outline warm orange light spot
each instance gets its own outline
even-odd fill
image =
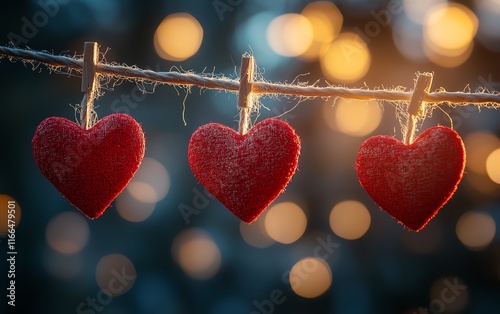
[[[368,210],[360,201],[348,200],[339,203],[334,206],[330,214],[330,226],[333,232],[344,239],[353,240],[361,238],[368,230],[371,222],[371,217]]]
[[[439,65],[446,67],[455,67],[466,61],[472,52],[473,44],[473,40],[476,34],[478,26],[478,20],[475,14],[465,6],[457,3],[435,5],[431,8],[426,15],[424,21],[424,49],[430,60]]]
[[[302,10],[301,14],[308,19],[311,24],[313,31],[313,39],[310,46],[300,57],[305,59],[312,60],[317,58],[324,53],[325,53],[331,43],[338,35],[342,27],[343,17],[336,5],[328,1],[316,1],[309,4]]]
[[[312,42],[313,38],[313,30],[310,21],[302,15],[293,13],[281,15],[272,20],[267,29],[267,40],[272,50],[281,55],[289,57],[295,57],[301,55],[308,49]]]
[[[21,208],[19,204],[15,199],[8,195],[0,194],[0,236],[1,234],[5,235],[9,233],[9,229],[13,229],[15,234],[15,230],[18,226],[20,222],[21,218]]]
[[[137,200],[144,203],[154,204],[162,200],[168,193],[170,186],[170,176],[166,168],[159,162],[152,158],[146,157],[142,161],[141,165],[130,182],[127,187],[128,192]]]
[[[487,173],[491,180],[496,183],[500,185],[500,148],[495,150],[490,154],[489,155],[486,160],[486,167]]]
[[[204,231],[200,229],[188,229],[179,234],[174,240],[172,248],[173,257],[186,274],[195,279],[204,280],[211,278],[217,272],[220,267],[221,261],[221,256],[219,248],[209,235]]]
[[[153,214],[155,207],[155,203],[147,203],[139,201],[130,194],[129,189],[125,189],[117,198],[115,201],[116,209],[119,215],[124,219],[131,222],[141,222],[149,218]]]
[[[197,52],[201,45],[203,37],[203,29],[199,22],[191,15],[187,13],[176,13],[168,16],[162,21],[156,30],[154,37],[154,46],[157,53],[163,59],[174,61],[182,61],[187,59],[194,55]]]
[[[288,244],[295,242],[302,236],[305,231],[307,224],[307,219],[304,212],[297,204],[290,202],[283,202],[272,206],[268,211],[265,217],[265,228],[268,235],[277,242]]]
[[[323,74],[329,79],[336,82],[347,83],[352,83],[357,81],[360,79],[367,73],[371,63],[371,54],[366,44],[360,36],[352,32],[347,32],[345,33],[341,33],[333,42],[325,53],[320,57],[320,62]]]
[[[494,220],[489,214],[482,212],[475,212],[469,211],[462,215],[457,222],[456,227],[456,233],[460,241],[468,248],[472,250],[482,250],[488,246],[492,241],[496,232],[496,225]]]
[[[73,254],[82,250],[87,243],[89,236],[89,228],[87,220],[81,214],[72,212],[64,212],[59,214],[50,220],[46,228],[46,239],[50,247],[59,253],[68,254]]]
[[[332,130],[339,131],[348,135],[359,137],[365,136],[373,132],[379,126],[382,119],[382,111],[378,104],[378,102],[374,100],[370,101],[351,101],[343,99],[339,99],[334,102],[333,109],[330,104],[325,104],[323,114],[326,123]]]
[[[331,285],[332,281],[332,276],[330,267],[325,261],[319,258],[307,257],[297,262],[292,268],[290,272],[289,279],[292,290],[298,295],[307,298],[315,298],[326,292]]]

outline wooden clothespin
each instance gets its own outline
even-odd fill
[[[248,131],[249,121],[249,114],[253,105],[251,96],[253,79],[254,73],[254,69],[255,65],[253,56],[246,54],[242,56],[240,75],[240,81],[238,99],[238,106],[240,109],[240,115],[239,130],[240,134],[244,134]]]
[[[428,72],[423,73],[419,73],[415,84],[413,93],[410,100],[408,107],[408,116],[407,131],[405,141],[405,145],[410,145],[413,141],[414,134],[415,130],[415,125],[417,121],[418,116],[422,114],[423,110],[422,108],[425,104],[424,100],[425,96],[429,91],[432,83],[433,78],[433,74]]]
[[[84,47],[81,91],[85,93],[82,101],[81,116],[81,125],[84,129],[88,129],[92,127],[91,122],[91,114],[93,111],[93,102],[95,97],[96,87],[96,67],[98,60],[98,47],[97,42],[85,42]]]

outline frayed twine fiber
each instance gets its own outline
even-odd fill
[[[221,76],[205,75],[188,72],[184,73],[178,72],[158,72],[122,65],[100,63],[96,65],[96,73],[102,76],[114,78],[172,85],[187,86],[195,85],[201,88],[239,92],[240,86],[238,81]],[[392,102],[409,102],[413,92],[408,92],[397,89],[371,89],[350,88],[334,86],[321,87],[315,86],[305,86],[301,84],[282,84],[259,81],[252,83],[252,94],[269,95],[276,94],[310,98],[321,97],[325,98],[332,97],[338,97],[347,99],[368,100],[380,100]],[[473,104],[483,107],[498,108],[500,103],[500,94],[483,91],[478,93],[456,92],[449,92],[439,89],[439,91],[427,93],[422,101],[432,104],[465,105]],[[83,60],[31,50],[0,46],[0,55],[6,55],[11,59],[18,59],[43,63],[49,67],[81,70],[83,66]]]

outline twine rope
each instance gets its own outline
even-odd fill
[[[409,102],[412,96],[412,92],[381,89],[366,89],[331,86],[324,87],[289,84],[282,84],[260,81],[256,81],[251,84],[251,93],[263,95],[279,94],[312,98],[321,97],[335,97],[358,100],[377,100],[395,102]],[[168,72],[157,72],[128,66],[103,63],[98,63],[95,68],[95,72],[100,75],[132,80],[141,80],[172,85],[191,85],[209,89],[231,91],[237,93],[240,88],[240,81],[223,77],[213,77],[192,73],[184,73],[172,71]],[[0,56],[7,56],[11,59],[17,59],[37,62],[57,68],[64,68],[82,70],[84,65],[83,59],[37,51],[3,46],[0,46]],[[435,104],[448,103],[452,105],[463,105],[474,104],[479,105],[500,104],[500,93],[478,93],[458,92],[438,91],[425,94],[422,101]]]

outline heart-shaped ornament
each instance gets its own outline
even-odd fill
[[[408,228],[414,231],[419,231],[431,220],[453,195],[463,175],[465,164],[465,148],[459,135],[451,129],[443,126],[439,126],[426,129],[411,145],[406,145],[402,142],[390,136],[375,136],[368,139],[361,145],[356,158],[356,169],[360,183],[370,196],[381,208]]]
[[[101,119],[94,126],[87,130],[73,122],[61,117],[50,117],[41,122],[37,128],[32,141],[32,146],[34,158],[43,175],[56,187],[69,202],[91,219],[101,216],[115,198],[122,192],[137,170],[144,156],[145,146],[145,138],[141,126],[130,116],[123,114],[112,114]]]
[[[238,218],[247,223],[254,222],[266,208],[273,201],[282,193],[292,177],[297,167],[300,150],[300,140],[293,129],[285,122],[275,119],[267,119],[255,125],[248,133],[242,135],[230,128],[217,123],[212,123],[201,126],[193,134],[190,140],[188,150],[188,161],[195,176],[201,184]]]

